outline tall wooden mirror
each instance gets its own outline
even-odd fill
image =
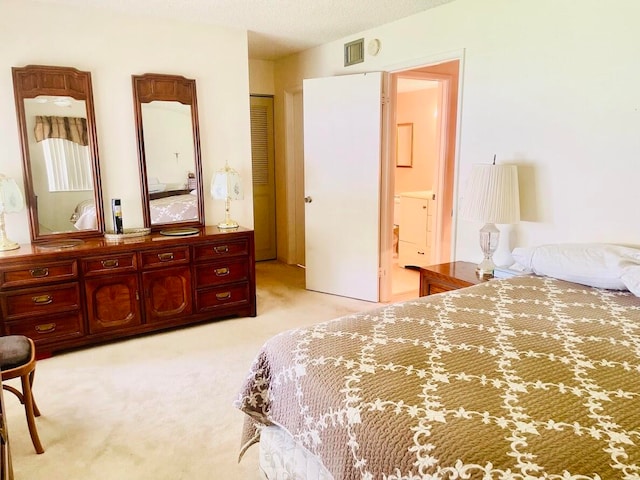
[[[66,67],[43,66],[12,67],[17,117],[21,141],[26,197],[30,220],[31,240],[35,243],[56,240],[101,236],[104,232],[104,219],[91,77],[90,73]]]
[[[173,75],[147,74],[132,77],[143,209],[145,227],[160,230],[169,227],[204,226],[203,186],[195,80]]]

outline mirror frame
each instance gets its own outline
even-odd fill
[[[204,205],[202,168],[195,80],[176,75],[146,73],[142,75],[133,75],[132,80],[140,175],[144,226],[156,231],[168,228],[191,226],[204,227]],[[142,104],[153,101],[175,101],[191,107],[191,114],[194,150],[194,166],[196,181],[198,219],[176,222],[152,224],[150,213],[150,198],[148,186],[147,164],[144,143],[144,132],[142,114]]]
[[[21,142],[23,172],[25,185],[25,194],[30,223],[31,243],[38,243],[55,240],[74,238],[86,238],[102,236],[105,230],[102,192],[92,87],[90,72],[82,71],[69,67],[30,65],[23,67],[12,67],[14,91],[17,118]],[[88,144],[93,172],[93,184],[96,213],[97,229],[72,231],[48,234],[40,234],[36,198],[32,173],[30,152],[24,101],[42,95],[67,97],[86,102]]]

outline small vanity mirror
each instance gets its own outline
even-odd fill
[[[95,121],[90,73],[64,67],[38,66],[12,68],[17,117],[21,140],[26,197],[30,220],[31,238],[34,243],[49,241],[98,236],[104,234],[104,224]]]
[[[181,76],[154,74],[132,76],[137,133],[143,212],[145,226],[157,230],[169,227],[204,226],[203,193],[195,81]]]

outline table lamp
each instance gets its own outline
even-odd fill
[[[484,258],[477,267],[476,272],[480,277],[492,277],[495,266],[492,256],[498,247],[500,232],[495,224],[507,224],[519,222],[520,212],[517,165],[496,165],[494,156],[494,164],[479,164],[473,165],[466,191],[461,203],[460,214],[462,219],[485,222],[479,233],[480,243]]]
[[[19,244],[10,240],[6,235],[5,226],[5,213],[12,213],[21,211],[24,207],[24,199],[20,190],[14,179],[0,173],[0,251],[13,250],[19,248]]]
[[[217,225],[220,229],[233,229],[239,226],[237,222],[231,219],[230,214],[230,200],[243,200],[243,191],[241,178],[238,172],[225,164],[224,168],[217,171],[212,179],[210,192],[214,199],[225,199],[225,219]]]

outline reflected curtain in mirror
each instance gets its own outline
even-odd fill
[[[42,145],[48,181],[49,192],[64,191],[85,191],[92,190],[92,172],[88,146],[88,140],[86,118],[49,116],[36,116],[35,133],[36,141]]]

